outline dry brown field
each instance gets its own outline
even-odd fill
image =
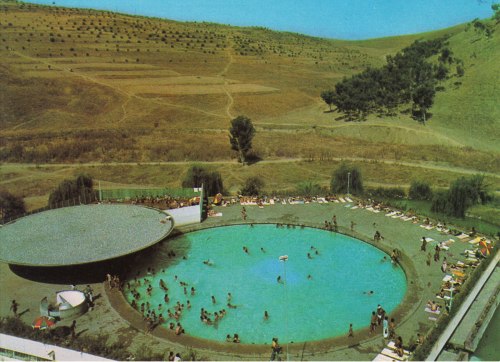
[[[268,190],[293,189],[297,183],[307,181],[328,185],[331,173],[342,159],[352,160],[363,169],[366,181],[374,185],[407,185],[415,178],[426,178],[437,186],[445,186],[455,177],[483,171],[495,189],[499,186],[500,159],[498,94],[499,54],[500,34],[488,40],[480,38],[464,25],[432,33],[355,42],[315,38],[291,33],[276,32],[260,28],[242,28],[205,23],[186,23],[89,10],[47,7],[4,1],[0,3],[0,154],[2,158],[0,188],[25,196],[30,208],[44,204],[49,191],[62,180],[82,171],[88,172],[108,186],[125,185],[177,186],[191,163],[202,162],[222,172],[228,192],[236,193],[245,178],[252,175],[263,176]],[[462,79],[450,78],[445,85],[446,91],[437,94],[432,118],[425,127],[402,113],[392,117],[372,115],[364,122],[345,122],[337,112],[329,112],[319,95],[344,77],[383,64],[386,56],[397,52],[417,39],[428,39],[450,33],[450,47],[463,60],[466,73]],[[228,142],[229,121],[238,115],[247,115],[258,129],[254,142],[254,151],[263,161],[250,166],[239,166]]]

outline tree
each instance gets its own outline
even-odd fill
[[[185,177],[182,183],[182,187],[189,188],[200,187],[203,185],[208,195],[215,195],[218,193],[223,193],[223,184],[222,177],[220,172],[214,171],[209,171],[201,166],[194,165],[189,168]]]
[[[447,192],[440,192],[434,196],[431,210],[437,212],[445,213],[445,214],[463,218],[467,209],[474,204],[485,203],[491,200],[491,196],[488,192],[487,187],[484,182],[484,175],[475,175],[470,178],[461,177],[454,181]]]
[[[342,193],[363,194],[363,185],[361,172],[358,168],[353,166],[349,166],[344,163],[342,163],[338,169],[334,171],[331,181],[331,191],[334,193]]]
[[[329,109],[331,112],[332,108],[333,103],[334,105],[335,91],[331,90],[327,90],[320,93],[322,94],[320,95],[323,101],[329,106]]]
[[[432,106],[434,98],[435,93],[435,89],[433,85],[428,83],[424,83],[417,87],[412,95],[412,99],[414,103],[414,109],[417,113],[417,118],[425,124],[427,117],[427,110]]]
[[[25,204],[23,198],[14,195],[7,191],[0,191],[0,214],[2,221],[8,221],[23,215],[26,211]]]
[[[423,181],[414,180],[411,184],[409,191],[409,197],[414,200],[430,200],[432,197],[432,191],[430,186],[427,182]]]
[[[89,175],[81,174],[73,180],[65,180],[61,182],[55,190],[50,193],[49,198],[49,206],[56,207],[57,205],[69,200],[81,203],[90,203],[96,200],[96,195],[93,189],[93,180]]]
[[[238,151],[239,162],[244,163],[247,159],[248,154],[252,147],[252,140],[256,132],[254,127],[250,119],[244,116],[239,116],[231,121],[230,136],[230,141],[232,150]]]
[[[499,3],[495,3],[491,5],[491,8],[494,12],[494,14],[492,18],[496,21],[497,24],[500,23],[500,5]]]
[[[259,196],[264,186],[264,182],[261,178],[254,176],[256,177],[249,177],[246,181],[244,186],[240,192],[241,195],[250,196]]]

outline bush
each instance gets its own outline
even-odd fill
[[[401,199],[406,197],[406,193],[404,189],[395,187],[386,188],[382,187],[378,187],[376,188],[368,188],[365,193],[365,195],[374,198],[393,199],[397,199],[397,198]]]
[[[246,181],[244,186],[240,192],[241,195],[252,196],[259,196],[264,186],[264,182],[261,178],[257,177],[251,177],[246,180]]]
[[[427,182],[423,181],[414,180],[411,184],[409,191],[409,198],[415,200],[428,200],[432,199],[432,191],[430,186]]]
[[[21,216],[26,212],[26,209],[24,201],[21,197],[16,196],[6,191],[0,191],[0,214],[2,222],[11,220]]]
[[[448,208],[448,192],[446,191],[436,191],[433,195],[431,209],[432,212],[441,213],[445,213]]]
[[[363,185],[361,173],[358,168],[353,166],[349,167],[343,162],[338,169],[333,173],[331,181],[331,191],[334,193],[342,193],[363,194]]]
[[[189,188],[200,187],[203,185],[208,195],[215,195],[218,193],[223,193],[223,184],[222,177],[220,173],[216,171],[211,172],[200,166],[195,165],[191,166],[182,182],[182,187]]]
[[[58,186],[49,196],[49,206],[54,207],[69,200],[74,201],[78,200],[81,203],[90,203],[96,200],[96,195],[93,189],[93,179],[88,175],[82,174],[77,176],[75,180],[63,180]]]
[[[323,195],[327,193],[325,189],[323,188],[318,184],[310,182],[304,182],[297,185],[295,193],[299,195],[306,196],[312,196]]]

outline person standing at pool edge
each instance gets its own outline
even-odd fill
[[[273,361],[274,361],[277,356],[281,353],[282,349],[278,342],[278,338],[274,337],[272,340],[272,351],[270,360]]]

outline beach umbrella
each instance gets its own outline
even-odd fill
[[[55,321],[52,317],[44,316],[40,316],[35,319],[32,324],[33,329],[37,329],[42,330],[49,328],[55,325]]]
[[[481,255],[485,257],[491,254],[492,244],[486,241],[486,239],[482,239],[479,243],[480,251]]]

